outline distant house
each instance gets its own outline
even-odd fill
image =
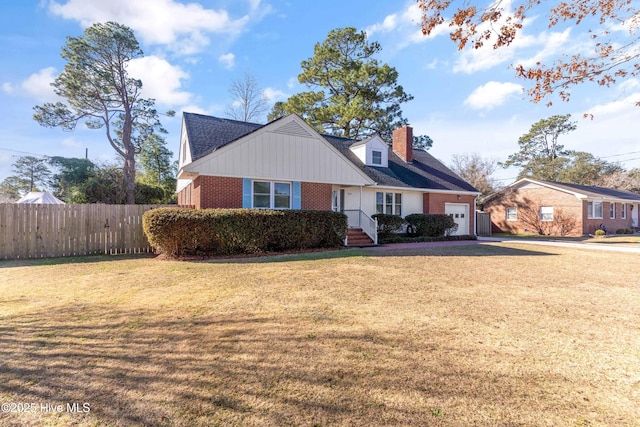
[[[640,194],[614,189],[565,183],[552,182],[527,178],[520,180],[484,199],[483,203],[484,211],[491,214],[492,227],[494,231],[513,233],[538,233],[538,228],[550,232],[544,234],[578,236],[592,234],[599,228],[603,228],[608,232],[614,232],[619,229],[638,227],[638,210],[640,202]]]
[[[474,214],[475,200],[480,193],[424,150],[412,149],[412,127],[404,127],[393,132],[393,139],[391,147],[377,135],[361,141],[320,134],[297,115],[290,115],[263,125],[188,113],[184,113],[179,155],[178,190],[178,205],[199,208],[252,208],[332,210],[347,213],[350,228],[361,227],[371,238],[376,232],[369,228],[372,214],[383,213],[405,216],[414,213],[438,213],[451,215],[458,224],[457,234],[475,234]]]

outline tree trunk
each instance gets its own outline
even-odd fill
[[[124,161],[124,165],[123,170],[124,180],[126,195],[126,204],[135,204],[135,176],[136,172],[135,167],[135,155],[132,149],[126,153],[127,156]]]
[[[132,134],[133,122],[129,104],[124,103],[125,115],[122,130],[122,142],[125,152],[123,171],[126,194],[126,204],[135,204],[135,177],[136,173],[135,164],[135,156],[136,152],[135,147],[132,143]]]

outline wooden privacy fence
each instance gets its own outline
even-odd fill
[[[152,252],[143,230],[142,223],[142,215],[145,211],[166,205],[121,205],[87,204],[48,205],[34,204],[0,204],[0,259],[14,259],[75,256],[97,254],[130,254]]]
[[[477,235],[482,236],[491,236],[492,232],[491,219],[491,215],[488,213],[480,212],[476,212],[476,227]]]

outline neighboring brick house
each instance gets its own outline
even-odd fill
[[[618,229],[638,227],[638,209],[640,201],[640,194],[614,189],[565,183],[552,182],[525,178],[516,182],[483,200],[484,211],[491,214],[492,227],[494,231],[513,233],[531,233],[536,234],[540,231],[553,235],[581,236],[594,233],[598,228],[603,228],[610,233],[615,233]]]
[[[347,213],[350,227],[361,227],[367,231],[367,223],[372,215],[380,212],[405,216],[412,213],[435,213],[450,214],[458,224],[457,234],[475,234],[474,207],[478,191],[425,151],[412,148],[412,129],[406,126],[393,132],[392,147],[378,136],[359,141],[320,134],[297,115],[290,115],[263,125],[184,112],[179,155],[178,190],[178,205],[199,208],[256,208],[334,210]],[[369,230],[367,234],[375,234],[375,230]]]

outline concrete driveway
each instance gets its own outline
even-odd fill
[[[604,244],[560,241],[552,240],[513,238],[478,237],[478,240],[449,241],[439,242],[394,243],[364,248],[364,249],[374,251],[381,251],[426,248],[461,246],[476,245],[496,242],[509,243],[538,245],[566,247],[581,249],[611,251],[634,253],[640,253],[640,244],[633,246],[623,246],[620,244]]]

